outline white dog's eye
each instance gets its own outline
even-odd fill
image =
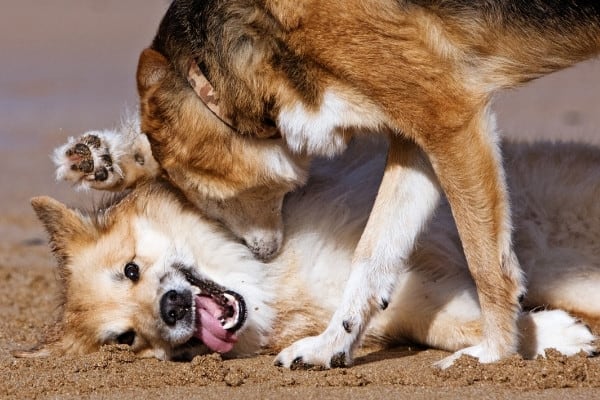
[[[135,340],[136,335],[134,331],[130,330],[122,334],[117,337],[117,343],[120,344],[124,344],[130,346],[132,346]]]
[[[124,269],[124,273],[127,278],[136,283],[139,279],[139,266],[132,262],[130,262],[125,265]]]

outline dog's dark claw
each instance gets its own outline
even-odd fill
[[[100,148],[102,144],[101,140],[98,136],[94,135],[86,135],[81,138],[82,142],[89,146],[94,148],[96,149]]]
[[[381,310],[385,310],[387,309],[389,305],[389,301],[386,299],[382,298],[381,300],[380,307]]]
[[[346,353],[342,352],[340,352],[336,354],[331,358],[330,363],[331,368],[344,368],[347,366],[346,363]]]
[[[296,357],[292,362],[290,366],[290,369],[294,370],[299,369],[301,369],[301,365],[303,365],[302,357]]]
[[[292,370],[304,370],[313,369],[314,365],[313,364],[305,363],[302,358],[303,357],[297,357],[297,358],[293,360],[290,366],[291,371]]]
[[[345,320],[342,325],[343,325],[344,330],[348,333],[351,333],[352,331],[353,325],[351,321],[347,320]]]

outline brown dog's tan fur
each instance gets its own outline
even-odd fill
[[[286,177],[255,149],[256,140],[281,146],[280,141],[256,137],[263,125],[275,120],[286,143],[301,156],[338,154],[355,132],[386,132],[393,137],[386,182],[393,182],[398,155],[417,144],[421,151],[413,162],[430,162],[438,182],[450,202],[484,315],[485,338],[481,348],[467,351],[485,361],[492,361],[516,351],[516,317],[523,288],[521,272],[511,244],[511,217],[489,101],[498,89],[511,87],[593,56],[600,50],[600,6],[591,1],[549,2],[543,0],[506,2],[333,0],[205,2],[182,0],[173,2],[160,27],[151,48],[141,54],[138,72],[142,130],[148,134],[155,156],[172,181],[200,204],[208,198],[220,201],[234,196],[241,202],[266,200],[270,204],[303,179]],[[349,284],[346,300],[319,341],[305,342],[282,356],[284,365],[301,356],[305,361],[330,366],[334,355],[345,353],[343,365],[351,362],[351,350],[366,327],[379,298],[385,300],[390,289],[374,280],[365,297],[349,305],[359,289]],[[391,217],[394,208],[411,206],[399,204],[400,182],[382,190],[355,256],[355,263],[371,262],[373,274],[394,260],[376,261],[395,241],[388,229],[377,223]],[[203,105],[186,81],[190,60],[197,61],[215,88],[223,114],[237,126],[234,132]],[[417,222],[402,247],[410,248],[421,227]],[[432,210],[432,206],[418,214],[424,224]],[[327,343],[324,359],[312,355]],[[342,319],[349,339],[339,339]],[[243,198],[248,191],[254,193],[252,200]],[[427,192],[432,204],[436,196]],[[276,239],[271,253],[278,251]]]

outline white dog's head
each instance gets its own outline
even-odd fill
[[[195,355],[212,351],[230,355],[250,354],[260,349],[274,313],[269,305],[268,282],[264,265],[254,259],[247,247],[239,243],[220,226],[203,218],[176,190],[165,183],[159,182],[142,186],[104,208],[89,214],[70,209],[55,200],[45,197],[33,199],[32,204],[49,233],[52,247],[58,261],[64,296],[61,334],[32,351],[16,352],[16,356],[43,356],[53,354],[80,354],[94,351],[104,344],[127,344],[138,355],[163,359],[189,359]]]

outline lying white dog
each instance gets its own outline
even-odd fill
[[[17,356],[44,356],[55,354],[92,352],[107,343],[125,343],[140,355],[169,359],[186,359],[210,350],[237,357],[281,349],[300,338],[321,332],[339,303],[350,272],[351,258],[372,206],[385,162],[385,145],[370,142],[352,146],[339,160],[313,163],[309,184],[288,196],[285,202],[286,239],[279,257],[266,265],[254,259],[252,252],[218,223],[208,220],[173,187],[161,179],[143,135],[121,135],[109,131],[88,133],[57,150],[58,176],[90,187],[119,189],[143,177],[149,180],[90,214],[73,210],[46,196],[34,199],[33,206],[48,231],[64,288],[63,332],[34,350],[17,352]],[[527,296],[521,301],[527,310],[519,316],[520,352],[527,359],[543,353],[545,348],[554,348],[569,356],[582,351],[592,354],[594,337],[587,327],[566,312],[593,319],[600,316],[600,149],[578,145],[526,145],[504,144],[505,163],[513,200],[516,250],[528,278]],[[451,351],[480,343],[483,334],[476,289],[467,267],[448,205],[442,204],[409,260],[410,272],[399,274],[392,299],[370,325],[365,340],[382,345],[406,341]],[[82,154],[111,166],[98,180],[94,164],[86,171],[75,164],[83,162]]]

